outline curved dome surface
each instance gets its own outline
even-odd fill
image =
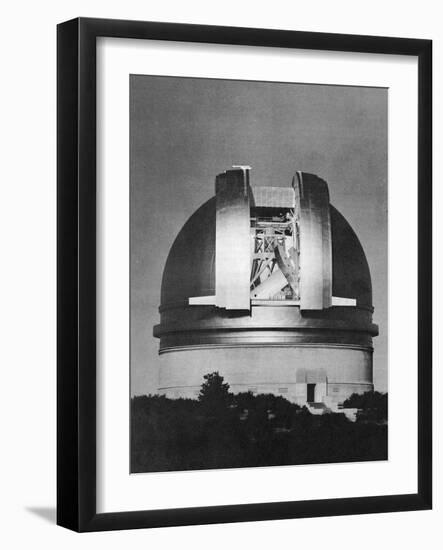
[[[358,307],[369,308],[372,310],[372,288],[370,272],[367,260],[361,244],[357,236],[350,225],[340,212],[330,204],[331,226],[332,256],[332,285],[333,295],[348,298],[356,298]]]
[[[171,248],[164,269],[161,290],[161,307],[188,303],[188,298],[194,296],[206,296],[215,294],[215,196],[201,206],[187,221],[177,236]]]
[[[210,296],[215,294],[215,196],[201,206],[187,221],[176,238],[170,250],[164,270],[161,291],[161,308],[178,305],[187,305],[190,296]],[[358,238],[350,225],[337,209],[330,205],[332,248],[332,295],[347,298],[356,298],[358,307],[372,309],[372,288],[369,267],[365,254]]]

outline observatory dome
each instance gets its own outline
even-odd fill
[[[372,323],[372,291],[370,273],[365,254],[357,236],[342,214],[330,204],[328,187],[325,181],[311,174],[298,172],[289,187],[252,187],[249,182],[249,170],[242,167],[227,171],[216,177],[216,194],[191,215],[173,242],[164,268],[161,291],[160,323],[154,327],[154,335],[160,339],[160,391],[171,397],[195,397],[207,371],[220,370],[235,391],[283,393],[289,399],[298,403],[342,401],[350,393],[372,389],[372,337],[378,335],[378,327]]]

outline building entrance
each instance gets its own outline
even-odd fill
[[[316,384],[309,384],[308,382],[307,387],[307,402],[315,402],[315,388]]]

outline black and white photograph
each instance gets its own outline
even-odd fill
[[[438,482],[442,453],[442,401],[443,249],[439,241],[443,233],[443,171],[442,150],[443,33],[436,0],[400,5],[376,0],[363,7],[348,0],[258,3],[251,0],[149,2],[89,0],[5,4],[2,33],[2,127],[4,135],[2,216],[2,358],[1,549],[89,550],[93,549],[266,550],[277,546],[366,550],[438,548],[443,522],[443,484]]]
[[[130,473],[263,467],[388,460],[388,344],[388,88],[235,80],[131,74],[129,79],[130,143]]]

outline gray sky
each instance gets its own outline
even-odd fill
[[[331,202],[345,217],[359,237],[368,260],[373,283],[374,321],[379,325],[380,335],[374,339],[374,382],[377,390],[387,391],[387,89],[351,87],[130,75],[131,264],[131,394],[153,393],[157,390],[158,372],[158,340],[152,336],[152,327],[160,321],[158,312],[162,272],[170,246],[184,223],[197,208],[214,194],[214,176],[236,164],[251,165],[251,185],[288,186],[296,169],[316,174],[328,182]]]

